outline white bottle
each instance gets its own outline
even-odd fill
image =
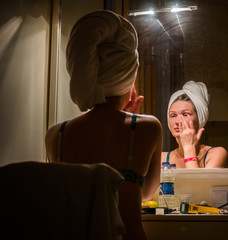
[[[165,207],[172,208],[176,208],[177,206],[176,198],[174,194],[174,184],[175,176],[173,170],[168,162],[163,162],[162,165],[160,182],[159,193],[159,207]]]

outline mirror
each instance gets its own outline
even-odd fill
[[[228,2],[221,0],[211,0],[205,1],[201,0],[183,1],[178,1],[179,5],[197,6],[197,10],[174,13],[166,11],[161,11],[154,14],[147,15],[129,16],[129,12],[139,11],[152,8],[167,9],[176,2],[174,1],[160,1],[156,0],[152,1],[138,1],[127,1],[123,6],[123,15],[129,19],[135,27],[138,33],[139,41],[140,67],[138,77],[136,84],[138,93],[145,96],[145,100],[141,109],[141,113],[152,114],[159,118],[164,128],[164,139],[163,150],[168,151],[176,147],[176,141],[170,134],[167,125],[166,111],[170,95],[181,88],[184,83],[190,80],[201,81],[207,85],[211,100],[209,108],[210,115],[203,138],[203,143],[214,146],[222,146],[228,150],[228,60],[227,56],[228,52],[228,32],[227,28],[228,24],[228,17],[227,12]]]

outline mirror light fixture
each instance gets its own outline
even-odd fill
[[[129,16],[133,16],[146,15],[152,15],[156,13],[167,12],[165,13],[169,12],[174,13],[186,11],[192,11],[197,10],[198,7],[196,6],[183,6],[185,7],[173,6],[175,7],[167,8],[159,8],[147,10],[130,11],[128,13]]]

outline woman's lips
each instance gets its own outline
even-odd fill
[[[175,132],[179,132],[179,128],[174,128]]]

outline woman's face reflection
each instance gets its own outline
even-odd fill
[[[197,131],[199,127],[197,113],[196,113],[194,105],[189,101],[182,101],[181,100],[174,102],[171,106],[169,112],[169,122],[170,130],[172,134],[175,138],[179,137],[179,129],[180,117],[182,116],[188,120],[188,122],[192,122],[195,129]]]

